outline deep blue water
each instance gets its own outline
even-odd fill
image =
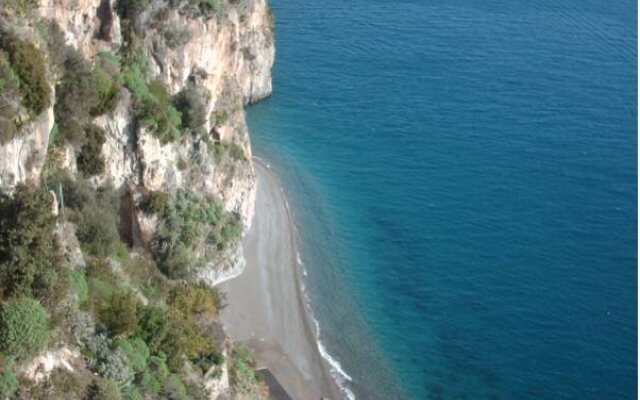
[[[248,113],[255,152],[271,161],[285,183],[302,236],[302,251],[312,303],[322,327],[322,340],[352,378],[351,387],[360,399],[631,399],[636,397],[637,357],[637,121],[636,2],[629,0],[396,0],[272,0],[277,26],[273,97],[251,108]]]

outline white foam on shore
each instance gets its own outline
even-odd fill
[[[307,276],[307,272],[301,259],[301,256],[299,252],[297,250],[296,253],[297,262],[301,269],[303,276]],[[306,299],[306,295],[305,293],[305,297]]]
[[[320,339],[320,325],[314,315],[310,300],[306,288],[305,283],[303,279],[299,279],[300,289],[302,293],[307,312],[314,324],[315,330],[316,342],[320,356],[330,365],[330,373],[334,381],[347,400],[356,400],[355,395],[348,386],[349,382],[353,382],[353,378],[347,374],[337,359],[330,354]],[[296,260],[303,276],[307,277],[307,272],[301,257],[300,252],[296,250]],[[290,218],[292,215],[289,203],[283,187],[278,184],[278,187],[283,195],[285,206]],[[271,171],[271,165],[259,157],[254,157],[266,165],[267,169]],[[295,225],[292,229],[296,230]]]
[[[336,384],[347,400],[356,400],[355,395],[348,386],[348,383],[353,381],[353,379],[343,368],[337,359],[334,358],[328,351],[320,339],[320,335],[321,329],[318,321],[315,317],[313,312],[308,294],[304,282],[300,282],[300,286],[308,313],[314,324],[315,329],[316,343],[320,354],[330,366],[330,373]],[[301,259],[300,253],[297,251],[297,258],[298,264],[304,276],[306,276],[307,272]]]

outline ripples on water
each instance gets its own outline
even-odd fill
[[[285,181],[303,237],[302,252],[307,268],[311,300],[322,327],[322,341],[354,380],[353,389],[360,399],[633,399],[636,391],[636,148],[636,8],[635,2],[487,0],[482,1],[366,0],[344,1],[273,0],[277,29],[277,57],[273,98],[250,109],[249,118],[255,151],[272,160]]]

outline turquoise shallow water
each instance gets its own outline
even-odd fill
[[[636,5],[633,1],[519,0],[396,1],[275,0],[277,57],[272,98],[251,108],[248,113],[255,152],[271,161],[286,186],[300,231],[309,295],[322,329],[322,341],[351,377],[350,389],[361,399],[635,399],[637,369],[636,128]]]

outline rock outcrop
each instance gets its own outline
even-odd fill
[[[0,192],[11,193],[19,183],[49,185],[53,213],[58,216],[55,233],[62,264],[72,272],[91,270],[98,257],[85,248],[86,233],[77,215],[90,207],[65,211],[65,196],[72,203],[73,194],[63,195],[63,182],[71,182],[79,186],[78,198],[106,187],[114,212],[91,229],[98,232],[107,218],[124,255],[146,254],[158,275],[177,286],[193,279],[213,286],[242,272],[245,265],[239,232],[250,227],[254,212],[256,180],[244,107],[272,94],[271,69],[275,57],[272,16],[266,0],[156,0],[134,1],[112,0],[40,0],[0,5],[0,61],[0,65],[17,76],[19,68],[32,68],[18,64],[8,55],[14,42],[26,46],[28,50],[41,55],[39,75],[51,97],[43,107],[26,109],[26,93],[14,91],[15,115],[0,114],[0,121],[16,129],[0,134]],[[76,322],[60,328],[55,341],[15,372],[35,384],[46,380],[55,370],[76,374],[96,371],[83,360],[87,358],[70,336],[85,340],[98,324],[90,314],[72,308],[83,290],[88,297],[87,281],[78,280],[79,292],[60,301]],[[232,393],[229,360],[196,375],[212,398],[225,398]],[[102,266],[118,277],[117,285],[136,294],[142,306],[152,302],[135,284],[111,250]],[[102,89],[114,91],[113,103],[99,112],[78,100],[93,87],[94,98],[104,99],[98,92],[99,72],[103,74]],[[182,275],[168,273],[161,264],[170,256],[184,256],[173,263],[185,266]],[[146,210],[145,202],[157,195],[163,199],[166,213]],[[168,139],[158,132],[157,126],[166,117],[178,133]],[[191,101],[197,102],[197,126],[188,125],[183,116],[194,110]],[[162,94],[148,101],[154,83],[162,87]],[[160,115],[151,123],[144,118],[153,106]],[[218,346],[224,356],[233,357],[224,339]],[[137,88],[125,75],[137,67]],[[107,57],[115,62],[114,72],[100,64]],[[164,260],[155,249],[161,232]],[[111,342],[103,340],[95,345],[112,346]],[[132,252],[120,240],[136,247]],[[180,100],[188,105],[178,112]],[[178,205],[178,197],[190,200]],[[186,364],[196,363],[183,355]],[[74,107],[85,109],[74,114]]]
[[[207,93],[204,129],[212,140],[224,144],[217,152],[208,151],[201,138],[187,135],[172,143],[164,143],[136,123],[132,95],[122,87],[116,109],[91,121],[106,131],[106,141],[102,148],[105,165],[104,173],[91,178],[95,185],[109,184],[123,192],[154,191],[172,191],[183,188],[218,198],[228,211],[238,213],[247,229],[251,223],[255,197],[255,175],[252,167],[250,142],[243,106],[269,96],[271,92],[271,69],[274,59],[273,22],[266,0],[241,0],[228,3],[224,10],[212,15],[196,15],[183,7],[169,7],[163,0],[152,0],[133,22],[143,34],[138,51],[146,56],[151,77],[163,81],[173,96],[194,82]],[[38,10],[40,18],[55,22],[63,33],[65,42],[89,60],[93,60],[100,52],[117,52],[126,42],[121,20],[116,10],[116,0],[43,0]],[[52,106],[22,130],[19,136],[0,146],[0,189],[10,190],[19,182],[38,181],[46,159],[50,132],[55,123]],[[70,144],[57,149],[62,166],[71,173],[77,173],[76,159],[80,150]],[[134,235],[143,243],[152,236],[152,232],[138,231],[155,227],[142,221]],[[229,145],[242,150],[242,157],[232,157],[228,153]]]

